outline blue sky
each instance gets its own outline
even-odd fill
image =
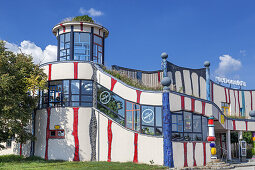
[[[247,82],[247,89],[255,89],[254,67],[255,63],[255,1],[251,0],[217,0],[213,1],[205,0],[164,0],[158,1],[154,0],[78,0],[72,1],[68,0],[39,0],[31,0],[15,1],[11,0],[1,2],[0,11],[1,20],[0,29],[0,39],[7,41],[10,47],[17,51],[16,47],[22,47],[23,51],[39,56],[53,56],[56,44],[56,39],[51,31],[54,26],[65,18],[77,16],[86,13],[94,18],[96,22],[106,27],[110,32],[109,36],[106,40],[106,51],[105,55],[107,67],[114,64],[126,67],[145,70],[159,70],[161,61],[160,54],[166,51],[169,55],[168,61],[181,66],[193,68],[199,68],[203,67],[203,62],[208,59],[211,63],[211,75],[213,80],[215,75],[221,75],[231,79],[239,79]]]

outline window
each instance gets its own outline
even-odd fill
[[[90,61],[90,33],[85,33],[75,32],[74,35],[74,60]]]
[[[78,80],[71,80],[71,105],[74,106],[79,106],[80,96],[79,97],[80,85],[80,81]]]
[[[49,105],[50,107],[55,106],[61,106],[62,96],[62,81],[53,81],[49,83]]]
[[[70,33],[64,33],[66,34],[61,34],[60,37],[60,61],[69,60],[70,60]]]
[[[70,106],[69,93],[69,86],[70,88],[69,84],[69,80],[63,80],[63,106]]]
[[[142,133],[143,133],[160,136],[161,134],[162,136],[162,109],[161,107],[149,106],[141,105],[142,109],[141,118],[142,116]]]
[[[54,139],[64,139],[65,137],[65,131],[63,129],[59,129],[57,130],[50,130],[49,133],[49,135],[50,133],[49,138]]]
[[[40,97],[39,104],[40,108],[45,108],[49,106],[49,107],[70,106],[79,107],[77,106],[92,107],[93,105],[93,90],[92,81],[88,80],[65,80],[61,81],[50,81],[49,84],[49,94],[47,90],[41,91],[40,92]],[[49,97],[49,102],[48,99],[48,95]]]
[[[97,108],[101,111],[106,114],[113,119],[119,123],[124,126],[125,122],[125,101],[121,98],[107,89],[102,86],[98,84],[97,87]]]
[[[140,131],[140,105],[127,101],[126,102],[126,127],[133,130],[138,131]]]
[[[125,100],[117,95],[111,91],[98,84],[97,85],[97,108],[104,113],[119,123],[127,128],[131,129],[135,131],[140,132],[151,135],[161,136],[162,134],[162,107],[160,106],[151,106],[143,105]]]
[[[230,104],[223,102],[221,102],[221,109],[224,114],[225,115],[229,115],[230,111],[229,112],[230,106]]]
[[[180,111],[182,112],[178,112],[172,113],[172,140],[175,141],[184,141],[182,140],[189,141],[206,141],[208,128],[207,125],[207,118],[203,116],[190,112]]]
[[[102,64],[102,51],[103,47],[102,44],[103,40],[102,42],[102,37],[99,36],[94,34],[94,38],[93,53],[93,61],[97,63]]]
[[[81,80],[81,106],[93,107],[92,106],[91,100],[92,102],[93,100],[93,90],[92,92],[93,87],[91,81],[83,80]]]

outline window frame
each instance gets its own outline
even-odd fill
[[[76,106],[72,105],[72,94],[73,96],[71,89],[71,81],[74,80],[74,79],[64,79],[62,80],[56,80],[48,81],[48,92],[44,93],[45,90],[40,90],[40,94],[47,94],[47,97],[45,98],[48,98],[47,103],[44,103],[44,99],[45,99],[44,95],[40,95],[39,99],[39,103],[41,102],[43,104],[39,104],[41,108],[52,107],[50,108],[59,107],[93,107],[93,92],[94,94],[93,87],[93,80],[83,79],[75,79],[75,80],[79,81],[79,94],[73,94],[79,96],[79,101],[74,101],[78,103],[78,106]],[[57,85],[60,85],[61,87],[61,95],[60,100],[59,102],[50,102],[50,92],[49,87],[50,89],[50,82],[60,81],[61,83]],[[91,85],[91,94],[81,94],[81,87],[82,81],[87,81],[89,85],[90,83]],[[64,93],[64,81],[68,81],[69,89],[68,93]],[[81,101],[81,96],[88,96],[92,98],[91,102],[83,101]],[[68,100],[65,104],[64,100],[64,96],[68,96]],[[85,103],[89,104],[87,106],[83,106],[80,104]],[[61,104],[56,104],[56,103],[60,103]],[[52,103],[52,105],[50,104]]]
[[[180,135],[182,139],[180,140],[173,140],[172,138],[172,141],[193,141],[202,142],[207,140],[203,140],[208,136],[204,137],[203,122],[203,117],[205,117],[207,121],[208,124],[208,118],[204,116],[203,115],[188,111],[180,110],[182,111],[171,112],[171,115],[182,115],[183,123],[183,130],[182,132],[174,131],[172,129],[172,134],[178,134]],[[190,113],[191,113],[192,126],[191,129],[193,131],[189,132],[185,132],[184,114],[185,112]],[[194,132],[194,124],[193,115],[198,116],[200,116],[201,132]],[[201,136],[201,140],[194,140],[193,137],[194,134],[200,134]],[[191,140],[185,140],[185,134],[192,134],[189,136],[193,136],[189,139]],[[208,133],[208,127],[206,123],[205,127],[207,127],[207,135]],[[178,126],[177,129],[178,131]],[[173,122],[173,119],[172,120]]]
[[[90,43],[91,37],[91,33],[89,32],[73,32],[74,40],[73,39],[74,43],[74,54],[73,52],[74,56],[74,60],[81,61],[90,61],[90,50],[91,50],[90,46],[91,42]],[[85,56],[84,60],[81,60],[79,55],[79,59],[75,59],[75,50],[81,50],[84,52],[84,58]],[[87,42],[81,42],[80,39],[81,39],[80,34],[88,34],[89,36],[89,41]],[[88,48],[83,48],[81,48],[75,49],[76,45],[75,47],[75,43],[81,43],[82,45],[82,47],[83,47],[84,44],[88,46]],[[79,42],[76,42],[75,39],[75,34],[79,34]],[[88,53],[88,54],[85,53],[89,52]]]
[[[67,32],[67,33],[60,34],[59,37],[59,61],[66,61],[71,60],[71,40],[72,42],[71,37],[71,32]],[[64,43],[63,41],[64,46],[63,50],[62,48],[61,50],[61,36],[65,37],[64,38]],[[66,35],[69,34],[69,41],[66,41]],[[61,51],[65,51],[65,55],[61,56]],[[66,44],[69,43],[69,48],[66,48]],[[67,50],[69,50],[69,54],[68,56],[67,54]],[[68,58],[69,55],[69,59]]]

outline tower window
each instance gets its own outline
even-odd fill
[[[89,61],[90,61],[90,33],[85,33],[75,32],[74,35],[74,60]]]
[[[64,33],[66,34],[61,34],[60,37],[60,61],[69,60],[70,60],[70,33]]]
[[[98,36],[99,35],[94,35],[94,39],[93,54],[93,61],[97,63],[100,63],[101,65],[102,61],[102,52],[103,54],[102,48],[103,50],[102,41],[102,37]]]

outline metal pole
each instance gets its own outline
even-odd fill
[[[172,138],[172,119],[170,109],[169,93],[170,91],[169,87],[171,83],[171,81],[169,77],[167,77],[167,64],[166,60],[168,56],[166,53],[162,53],[161,55],[162,59],[162,65],[163,73],[163,78],[161,82],[162,85],[164,86],[163,91],[162,101],[163,109],[163,138],[164,156],[164,166],[170,167],[170,168],[174,167],[173,155]]]
[[[205,61],[204,64],[204,65],[206,69],[206,97],[209,102],[210,100],[210,89],[211,91],[210,86],[210,67],[209,69],[210,65],[210,62],[209,61]]]

